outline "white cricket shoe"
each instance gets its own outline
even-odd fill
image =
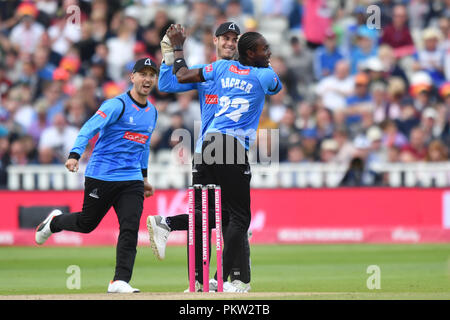
[[[218,283],[216,279],[213,278],[209,280],[209,292],[217,292],[218,287]]]
[[[196,280],[195,283],[195,292],[201,292],[203,291],[202,286],[202,284],[198,283],[200,282]],[[189,290],[189,286],[185,291],[184,289],[184,293],[188,293],[190,292]]]
[[[163,260],[165,257],[165,251],[168,238],[170,232],[170,228],[164,223],[162,223],[162,216],[148,216],[147,221],[147,228],[149,233],[149,237],[152,250],[155,255],[159,260]]]
[[[224,282],[223,287],[223,291],[226,292],[242,293],[246,293],[250,291],[250,284],[243,283],[243,282],[239,280],[235,280],[232,282]]]
[[[115,281],[110,281],[107,293],[139,293],[140,291],[139,289],[131,287],[127,282],[121,280],[117,280]]]
[[[49,237],[53,234],[50,229],[50,223],[52,219],[56,216],[63,214],[60,210],[56,209],[50,212],[50,213],[44,221],[40,223],[36,229],[35,236],[35,242],[39,245],[40,245],[44,244]]]

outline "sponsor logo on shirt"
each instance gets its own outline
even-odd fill
[[[218,95],[210,95],[206,94],[205,97],[205,103],[208,104],[218,104]]]
[[[241,75],[248,75],[250,71],[250,69],[238,69],[238,67],[234,65],[231,65],[229,69],[231,72]]]
[[[100,115],[101,117],[105,119],[107,116],[103,111],[99,110],[97,110],[96,114]]]
[[[123,138],[143,144],[145,144],[148,139],[148,136],[142,134],[126,131],[123,137]]]

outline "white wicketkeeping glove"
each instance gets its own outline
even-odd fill
[[[161,42],[160,43],[161,50],[165,64],[169,66],[173,65],[174,61],[174,53],[170,40],[167,35],[164,35],[164,36]]]

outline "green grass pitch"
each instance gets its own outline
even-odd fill
[[[450,299],[450,244],[379,245],[365,244],[340,244],[336,245],[251,245],[252,277],[252,292],[271,292],[278,293],[275,299]],[[108,283],[113,278],[115,261],[115,247],[41,247],[0,247],[0,295],[61,294],[105,293]],[[168,246],[166,253],[166,259],[162,261],[156,260],[148,246],[139,246],[131,284],[145,292],[181,292],[188,287],[186,259],[186,248],[182,246]],[[79,266],[81,273],[81,289],[67,289],[66,282],[71,275],[65,272],[70,265]],[[366,271],[370,265],[378,265],[380,272],[380,289],[367,289],[367,280],[372,274]],[[307,294],[301,296],[278,294],[283,292],[290,293],[299,292]],[[212,251],[211,275],[215,266],[214,251]],[[265,298],[271,299],[270,295]]]

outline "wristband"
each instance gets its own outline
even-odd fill
[[[174,53],[176,51],[183,51],[183,48],[181,47],[177,47],[173,48]]]
[[[148,174],[148,169],[141,169],[141,171],[144,179],[145,178],[146,178]]]
[[[68,159],[74,159],[79,160],[81,156],[77,153],[75,152],[70,152],[69,157],[68,155]]]
[[[187,65],[184,58],[176,58],[173,65],[173,74],[176,74],[180,68],[185,67],[187,68]]]

